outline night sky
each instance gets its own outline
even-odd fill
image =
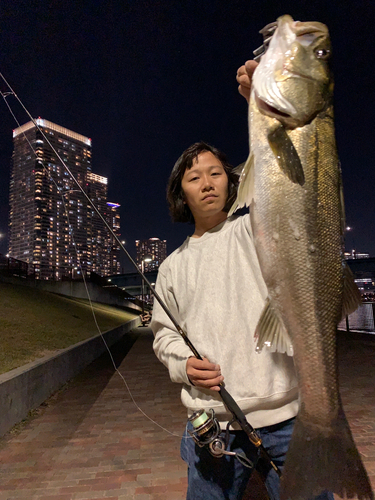
[[[171,223],[165,199],[165,189],[170,171],[181,152],[193,142],[204,140],[225,151],[234,166],[244,161],[248,154],[247,115],[246,101],[237,93],[236,71],[262,42],[258,30],[282,14],[290,14],[297,20],[321,21],[328,25],[333,43],[333,65],[335,80],[335,111],[338,148],[343,170],[347,223],[354,228],[347,236],[347,248],[375,255],[375,199],[374,136],[373,125],[375,117],[374,94],[375,3],[371,0],[292,1],[194,0],[115,1],[8,1],[2,0],[0,8],[0,70],[33,116],[39,116],[91,138],[93,142],[93,172],[109,178],[109,201],[121,203],[122,236],[132,256],[135,251],[134,240],[155,237],[168,240],[168,254],[176,248],[192,230],[192,226]],[[12,130],[17,126],[2,99],[0,105],[0,233],[7,233],[10,162],[12,151]],[[12,96],[7,98],[22,125],[29,120]],[[6,239],[0,239],[0,252],[6,253]]]

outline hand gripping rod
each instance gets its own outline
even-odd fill
[[[263,446],[262,441],[254,429],[247,420],[244,414],[233,398],[221,383],[219,393],[219,394],[225,405],[232,415],[234,420],[238,423],[241,428],[246,434],[253,445],[259,449],[262,456],[268,461],[280,478],[281,474],[281,471],[273,461]],[[163,309],[176,328],[178,332],[182,337],[197,359],[201,360],[203,359],[185,333],[175,319],[156,291],[149,285],[156,298]],[[140,273],[143,279],[149,284],[143,273],[141,273],[137,266],[137,269]]]

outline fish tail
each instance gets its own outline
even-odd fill
[[[329,431],[320,426],[304,421],[297,416],[292,438],[289,447],[281,480],[280,500],[300,500],[314,497],[325,491],[333,492],[344,498],[356,498],[366,500],[374,500],[374,495],[365,469],[353,440],[349,426],[342,408],[338,416]]]

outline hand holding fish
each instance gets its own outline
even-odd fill
[[[253,74],[258,64],[258,63],[253,60],[249,60],[237,70],[237,74],[236,78],[239,85],[238,90],[241,95],[249,102],[250,99],[250,95],[252,79]]]
[[[190,357],[187,361],[186,366],[186,371],[189,379],[194,386],[200,387],[216,391],[220,390],[219,384],[225,379],[221,374],[220,366],[214,363],[210,363],[207,358],[203,358],[203,360],[200,360],[194,357]]]
[[[342,238],[344,211],[341,192],[341,173],[336,148],[333,117],[333,80],[331,72],[331,46],[327,26],[318,22],[296,22],[288,15],[279,18],[274,32],[255,72],[254,62],[249,61],[237,71],[240,93],[249,100],[249,122],[250,155],[242,170],[237,199],[229,215],[238,207],[251,205],[250,216],[254,243],[263,277],[268,290],[268,297],[256,330],[257,348],[293,354],[299,388],[299,409],[282,474],[280,500],[299,500],[313,497],[326,490],[347,498],[374,500],[370,482],[346,420],[340,397],[336,356],[336,326],[341,317],[355,310],[362,300],[342,253]],[[249,79],[253,83],[249,98]]]

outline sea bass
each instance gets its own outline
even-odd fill
[[[240,206],[249,205],[254,241],[263,277],[268,289],[269,296],[257,328],[259,351],[266,345],[272,349],[293,354],[299,384],[300,406],[281,481],[281,498],[295,500],[311,498],[326,489],[342,496],[373,499],[373,493],[343,411],[338,388],[336,353],[336,326],[343,314],[355,310],[360,300],[359,292],[342,257],[343,210],[341,192],[341,176],[335,141],[332,101],[333,83],[329,65],[331,49],[328,31],[325,25],[315,22],[294,22],[290,15],[278,18],[278,26],[267,50],[254,74],[249,109],[250,155],[242,171],[237,199],[230,213]]]

